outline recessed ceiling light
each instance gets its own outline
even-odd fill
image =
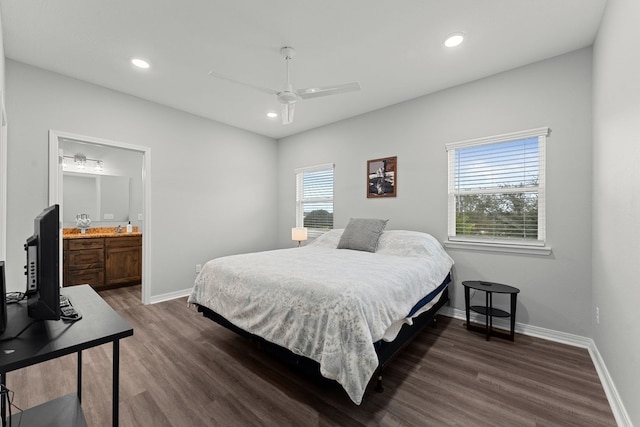
[[[459,45],[463,42],[464,38],[464,34],[462,33],[452,33],[447,36],[443,42],[446,47],[455,47]]]
[[[142,69],[146,69],[150,68],[150,64],[146,61],[142,59],[138,58],[133,58],[131,61],[133,65],[137,67]]]
[[[278,114],[276,112],[270,111],[268,112],[266,113],[268,114],[266,114],[268,118],[277,118],[278,116]]]

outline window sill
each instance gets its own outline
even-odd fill
[[[456,249],[489,252],[506,253],[531,255],[546,256],[550,255],[552,251],[551,247],[545,246],[514,245],[510,244],[487,243],[477,242],[454,241],[444,241],[444,246],[449,249]]]

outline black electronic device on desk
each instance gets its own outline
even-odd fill
[[[34,321],[41,320],[59,320],[61,316],[60,293],[60,230],[61,226],[59,205],[56,204],[48,207],[35,217],[33,235],[28,237],[24,246],[26,253],[25,275],[27,276],[25,293],[15,292],[19,297],[12,296],[9,302],[17,303],[26,298],[28,317]],[[2,297],[0,304],[0,335],[4,334],[8,327],[7,310],[7,299],[5,279],[4,262],[0,260],[0,274]],[[6,341],[19,336],[25,330],[19,328],[19,332],[11,336],[3,336],[1,341]],[[67,320],[77,320],[82,317],[76,312]],[[32,322],[25,325],[14,325],[26,328],[30,326]]]
[[[60,314],[60,230],[61,226],[59,214],[59,207],[56,203],[42,211],[34,220],[34,234],[28,238],[25,246],[27,262],[26,266],[27,284],[26,294],[28,298],[28,314],[31,318],[41,320],[60,320]]]
[[[81,313],[73,306],[69,297],[65,295],[60,295],[59,301],[60,309],[60,319],[67,321],[76,321],[81,319],[82,317]]]

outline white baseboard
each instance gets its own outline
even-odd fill
[[[593,362],[613,413],[619,427],[633,427],[632,423],[610,375],[593,339],[516,322],[515,328],[515,332],[568,345],[587,349]],[[440,310],[440,314],[450,317],[466,321],[466,315],[465,311],[445,306]],[[502,318],[495,318],[493,321],[493,326],[499,329],[510,330],[510,322]],[[485,324],[485,317],[477,313],[472,313],[469,320],[481,324]]]
[[[588,349],[599,377],[600,379],[618,426],[625,427],[633,427],[633,425],[618,393],[614,383],[598,350],[593,340],[591,340],[592,345]]]
[[[192,292],[193,288],[185,289],[168,293],[163,294],[155,296],[152,296],[150,300],[150,304],[153,304],[167,301],[175,299],[189,296]]]

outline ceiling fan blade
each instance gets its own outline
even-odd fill
[[[213,70],[211,70],[208,74],[211,76],[237,84],[252,88],[267,94],[275,95],[279,92],[276,90],[255,85],[237,80],[235,79],[218,73]]]
[[[282,103],[281,106],[281,111],[282,121],[283,125],[291,124],[293,122],[295,103]]]
[[[361,90],[359,82],[352,82],[348,83],[339,85],[300,89],[296,90],[297,95],[304,99],[308,99],[318,97],[338,94]]]

